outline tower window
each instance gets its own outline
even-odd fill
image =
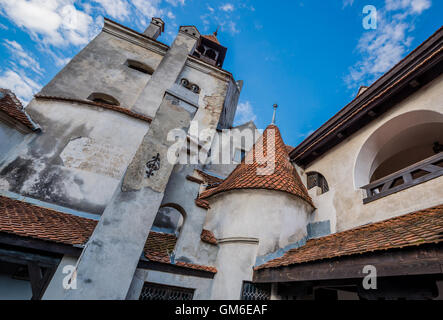
[[[311,189],[316,186],[320,188],[322,192],[322,194],[328,192],[329,190],[328,184],[324,176],[319,173],[315,172],[309,172],[311,173],[307,173],[307,186],[308,190]]]
[[[197,94],[201,93],[200,92],[200,87],[197,85],[193,83],[190,83],[186,78],[182,78],[180,81],[180,84],[187,89]]]
[[[215,51],[211,49],[210,49],[205,52],[205,56],[207,56],[209,58],[213,60],[216,60],[217,55]]]
[[[146,74],[152,75],[154,73],[154,69],[143,63],[135,60],[129,59],[126,61],[126,65],[130,68]]]
[[[87,99],[95,102],[98,103],[111,105],[118,106],[120,105],[119,101],[113,97],[109,95],[104,93],[95,92],[91,94]]]

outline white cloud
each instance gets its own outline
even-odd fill
[[[7,30],[8,30],[8,27],[0,23],[0,29]]]
[[[27,68],[28,68],[41,75],[43,72],[38,62],[26,52],[20,44],[15,41],[11,41],[5,38],[4,43],[5,47],[10,51],[12,55],[12,59],[18,62],[22,67]]]
[[[177,5],[183,5],[181,6],[185,5],[185,0],[166,0],[166,2],[167,2],[175,7],[179,6]]]
[[[233,12],[234,10],[234,6],[232,4],[228,3],[227,3],[220,7],[221,10],[227,12]]]
[[[0,75],[0,87],[9,89],[14,92],[17,96],[25,105],[32,99],[34,94],[41,88],[41,85],[35,82],[24,75],[21,75],[12,70],[8,70]]]
[[[47,44],[58,46],[66,46],[70,44],[77,45],[86,44],[94,35],[95,30],[92,17],[85,13],[77,9],[74,5],[74,0],[9,0],[0,0],[3,13],[18,26],[26,30],[37,40]]]
[[[100,4],[104,9],[106,13],[107,14],[113,18],[125,20],[129,15],[130,14],[130,10],[128,2],[125,0],[93,0],[96,2]]]
[[[176,17],[170,10],[167,14],[167,17],[171,19],[175,19]]]
[[[148,18],[157,17],[162,16],[164,12],[163,11],[159,6],[161,2],[161,0],[148,0],[150,1],[142,0],[132,0],[132,4],[145,16]]]
[[[354,2],[354,0],[343,0],[343,8],[347,7],[348,6],[352,6]]]
[[[246,101],[247,102],[243,102],[239,103],[237,107],[237,111],[235,119],[235,125],[240,125],[245,123],[249,121],[254,121],[258,118],[257,117],[250,102]]]
[[[431,6],[431,0],[386,0],[385,5],[387,11],[400,10],[405,10],[411,13],[416,13],[420,14],[423,11],[427,9]]]
[[[377,11],[377,29],[365,31],[362,37],[360,38],[356,49],[361,55],[361,59],[349,69],[349,73],[344,80],[349,89],[355,89],[363,85],[369,85],[403,58],[410,48],[413,38],[410,33],[414,28],[413,22],[413,17],[418,15],[431,6],[430,0],[386,0],[385,7]]]

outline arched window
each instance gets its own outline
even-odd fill
[[[317,172],[310,172],[308,173],[307,174],[307,186],[308,190],[309,190],[315,187],[319,187],[321,190],[321,194],[325,193],[329,191],[329,187],[327,182],[323,175]]]
[[[126,65],[130,68],[146,74],[152,75],[154,73],[154,69],[147,65],[141,62],[135,60],[129,59],[126,61]]]
[[[355,185],[367,190],[367,198],[365,202],[371,201],[436,177],[443,174],[443,154],[439,147],[443,142],[443,113],[427,110],[417,110],[400,115],[388,121],[374,132],[363,145],[358,155],[355,167]]]
[[[217,54],[214,50],[210,49],[209,49],[205,52],[205,56],[213,60],[216,60],[217,56]]]
[[[173,234],[178,237],[181,231],[184,221],[185,217],[185,213],[183,209],[179,206],[175,204],[166,204],[161,207],[158,212],[153,224],[152,231],[160,232],[164,233]]]
[[[118,100],[111,96],[107,94],[98,92],[94,92],[88,97],[88,101],[89,100],[99,103],[112,105],[119,106],[120,104]]]

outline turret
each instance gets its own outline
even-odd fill
[[[200,199],[208,201],[210,208],[204,228],[213,232],[218,240],[220,246],[216,266],[219,271],[215,277],[213,294],[212,299],[236,299],[240,294],[242,282],[252,280],[253,267],[279,255],[290,248],[304,244],[307,238],[307,226],[311,214],[314,210],[314,205],[294,166],[290,163],[288,153],[278,128],[275,124],[271,124],[266,129],[263,134],[242,162],[218,187],[207,190],[201,194]]]

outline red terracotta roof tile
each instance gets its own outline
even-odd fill
[[[202,241],[210,244],[216,245],[218,244],[217,240],[212,232],[208,230],[204,229],[203,228],[201,235],[201,239]]]
[[[97,221],[64,213],[49,209],[40,207],[27,203],[0,196],[0,232],[49,241],[71,245],[81,245],[86,243],[95,228]]]
[[[90,219],[60,212],[50,209],[41,207],[2,196],[0,196],[0,232],[26,237],[71,245],[82,245],[86,243],[94,231],[97,221]],[[174,235],[154,232],[150,232],[144,248],[145,255],[149,260],[162,263],[171,264],[169,254],[174,250],[177,239]],[[176,262],[177,266],[216,273],[216,269],[213,267],[181,262]]]
[[[263,134],[239,165],[234,170],[218,187],[202,192],[199,199],[206,199],[216,194],[227,191],[242,189],[264,189],[282,191],[292,194],[299,197],[307,202],[314,207],[311,199],[296,170],[289,161],[289,158],[286,146],[283,142],[278,126],[270,125],[266,129]],[[257,174],[257,169],[259,168],[268,170],[265,160],[267,155],[273,154],[275,158],[275,168],[270,167],[268,172],[264,175]],[[273,133],[275,138],[275,147],[271,145],[268,151],[268,133],[272,137]]]
[[[325,259],[389,249],[420,245],[428,243],[438,243],[443,241],[443,204],[436,207],[418,211],[372,224],[366,225],[342,232],[319,238],[310,240],[302,247],[290,250],[281,257],[270,261],[256,268],[256,269],[273,268],[314,261]]]
[[[39,129],[31,120],[29,116],[25,111],[22,104],[17,98],[13,92],[7,89],[0,89],[0,111],[4,112],[10,117],[16,120],[28,128],[34,131]]]

